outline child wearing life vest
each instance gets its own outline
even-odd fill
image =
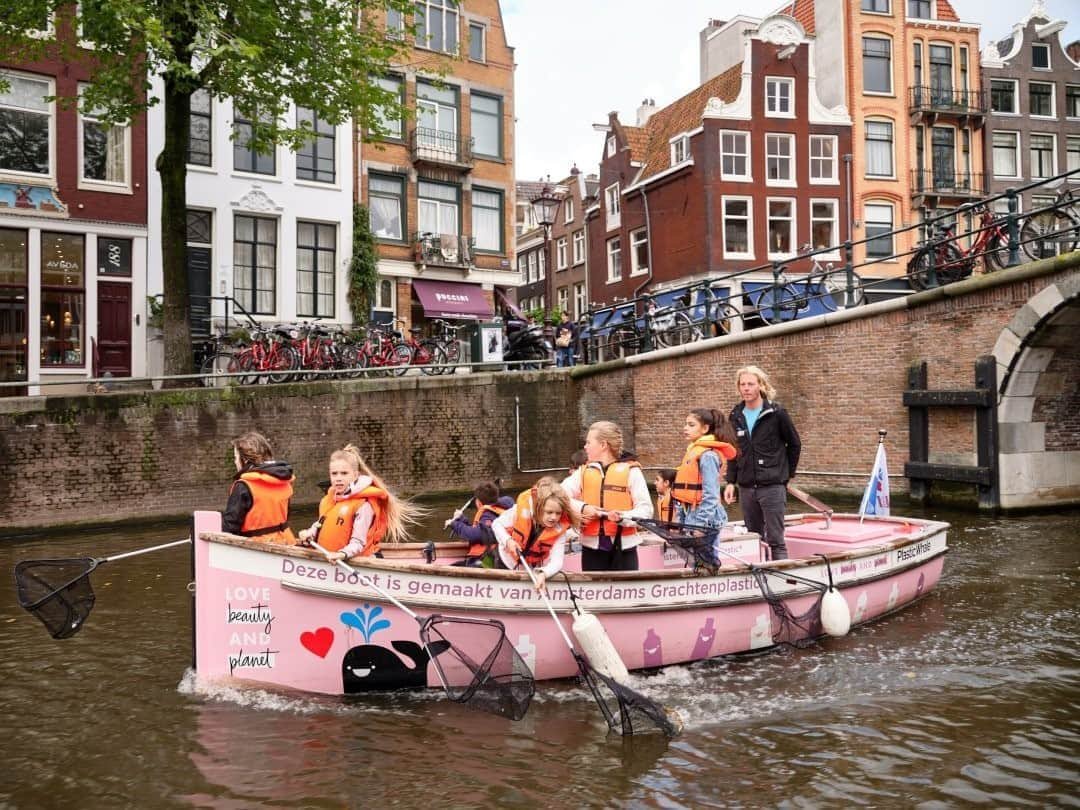
[[[725,461],[736,458],[735,438],[733,429],[722,413],[713,409],[693,409],[685,418],[683,434],[690,443],[677,470],[672,490],[679,522],[712,527],[722,527],[729,517],[720,500],[721,476]]]
[[[566,546],[571,534],[581,523],[566,493],[554,479],[545,477],[538,480],[535,486],[519,495],[514,506],[504,512],[493,522],[492,527],[498,542],[501,561],[506,568],[513,569],[518,566],[520,557],[524,556],[530,567],[536,569],[537,589],[544,590],[548,579],[561,570]]]
[[[234,457],[236,472],[222,517],[222,531],[243,536],[255,541],[295,545],[296,539],[288,525],[290,499],[293,493],[294,472],[289,464],[274,460],[270,443],[262,434],[253,431],[244,434],[233,441]]]
[[[658,472],[654,480],[654,486],[657,496],[656,518],[662,521],[675,522],[675,503],[671,496],[671,489],[676,478],[677,470],[670,468],[664,468]]]
[[[456,510],[453,517],[444,524],[444,528],[450,528],[455,535],[469,543],[466,559],[454,565],[472,567],[483,566],[485,555],[495,540],[491,525],[496,518],[514,505],[513,499],[508,496],[500,496],[499,486],[494,481],[485,481],[475,487],[474,492],[476,511],[471,521],[465,518],[462,510]]]
[[[299,532],[300,541],[306,544],[313,541],[329,552],[330,560],[346,560],[356,555],[381,557],[380,544],[384,541],[403,542],[408,539],[406,525],[416,521],[421,512],[420,508],[393,495],[377,475],[372,472],[355,446],[350,444],[332,453],[329,464],[330,486],[319,507],[319,517],[312,526]]]

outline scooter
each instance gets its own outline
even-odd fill
[[[554,347],[551,341],[544,334],[544,327],[538,324],[529,325],[526,321],[514,318],[506,320],[506,336],[504,340],[503,361],[542,361],[549,360],[553,355]],[[513,366],[515,367],[534,368],[539,366]]]

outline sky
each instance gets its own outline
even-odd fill
[[[574,163],[584,172],[596,171],[603,146],[603,135],[591,129],[594,123],[606,123],[608,111],[618,111],[622,122],[633,123],[642,98],[653,98],[660,109],[699,85],[698,34],[710,18],[729,19],[737,14],[760,15],[780,5],[777,0],[501,0],[509,44],[515,48],[516,176],[518,180],[536,180],[549,175],[556,181],[566,176]],[[1004,38],[1031,7],[1030,0],[951,0],[961,21],[982,23],[981,45]],[[1064,44],[1080,38],[1080,0],[1044,0],[1051,18],[1070,21],[1060,35]]]

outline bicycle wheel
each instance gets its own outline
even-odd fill
[[[203,374],[202,383],[205,387],[222,388],[237,383],[236,378],[225,376],[239,371],[238,363],[235,356],[231,353],[219,352],[206,357],[201,364],[200,373]]]
[[[402,376],[408,371],[408,367],[412,363],[413,353],[412,348],[405,344],[397,344],[392,349],[387,359],[386,366],[388,372],[394,376]]]
[[[1039,213],[1026,218],[1020,230],[1021,249],[1030,261],[1051,257],[1076,250],[1080,234],[1077,221],[1063,210],[1053,210]]]
[[[910,285],[917,290],[925,290],[935,286],[943,286],[970,274],[973,260],[965,257],[953,243],[945,243],[938,248],[934,258],[934,271],[936,283],[932,285],[930,277],[930,248],[926,245],[918,251],[909,263],[908,274]]]
[[[236,378],[240,385],[254,385],[259,383],[260,379],[259,374],[249,373],[255,371],[256,365],[255,359],[253,353],[249,351],[245,351],[236,356],[236,370],[243,373],[241,377]]]
[[[778,324],[792,320],[796,317],[798,309],[798,297],[794,290],[788,285],[768,287],[760,293],[756,304],[760,318],[770,324]]]
[[[278,346],[277,352],[269,359],[269,369],[268,380],[272,383],[283,383],[295,377],[293,373],[300,368],[300,357],[295,348],[289,345]]]
[[[348,378],[356,378],[362,375],[362,367],[360,364],[362,357],[355,345],[347,344],[341,344],[337,350],[337,358],[338,368],[341,369],[341,376]]]
[[[992,234],[989,239],[986,246],[983,258],[986,272],[991,272],[999,269],[1003,269],[1008,266],[1009,251],[1007,239],[998,234]]]
[[[825,288],[831,295],[836,308],[844,308],[848,290],[847,277],[847,272],[841,269],[833,271],[824,276],[823,283]],[[852,271],[852,283],[851,292],[852,306],[857,306],[865,303],[865,297],[862,278],[856,273]]]
[[[421,366],[421,373],[428,375],[438,375],[443,373],[447,370],[443,367],[447,362],[446,352],[435,340],[423,340],[417,347],[414,353],[414,364]]]
[[[687,312],[675,312],[671,326],[657,334],[657,342],[664,346],[676,346],[701,340],[704,336],[702,330],[698,324],[692,320]]]
[[[711,326],[711,334],[714,336],[721,336],[730,334],[733,326],[741,316],[739,312],[734,306],[729,303],[713,304],[710,310]]]
[[[606,359],[618,359],[636,354],[638,347],[638,336],[636,330],[630,324],[623,324],[612,329],[607,340]]]

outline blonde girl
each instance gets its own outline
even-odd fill
[[[315,541],[329,552],[332,560],[345,560],[357,555],[381,557],[380,545],[382,541],[403,542],[408,539],[406,526],[417,522],[423,510],[409,501],[397,498],[368,466],[354,445],[350,444],[332,453],[329,464],[330,487],[320,503],[318,520],[298,535],[303,543]]]
[[[566,545],[571,535],[580,526],[580,519],[567,494],[555,480],[547,476],[538,480],[534,487],[520,494],[514,506],[504,512],[491,525],[498,542],[500,557],[506,568],[516,568],[522,555],[532,568],[539,569],[536,573],[538,590],[544,590],[548,579],[561,570]]]

